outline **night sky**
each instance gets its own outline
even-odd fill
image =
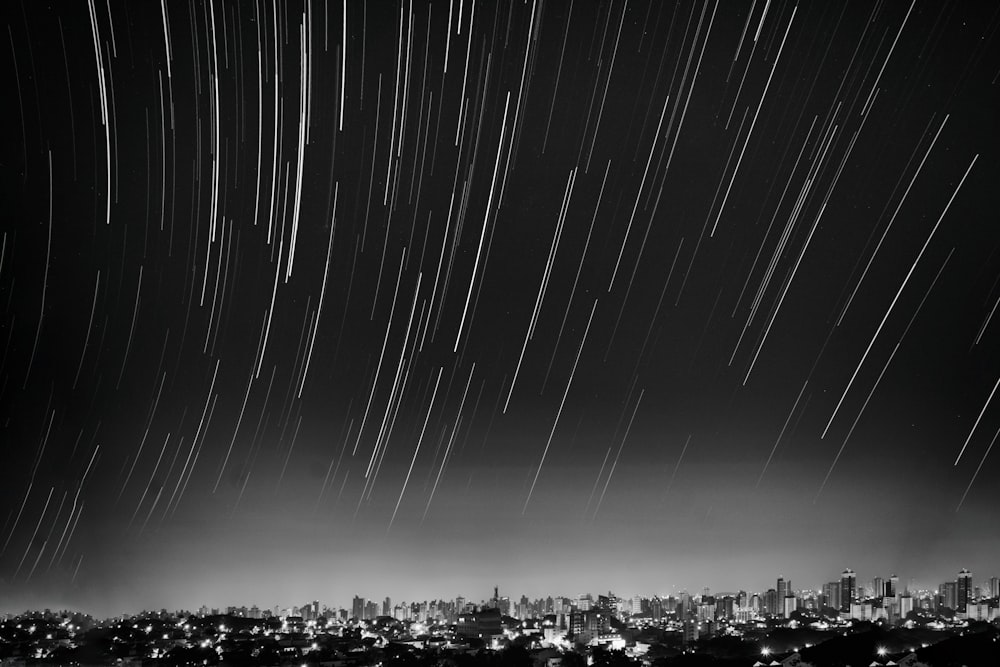
[[[44,3],[4,2],[2,206],[0,265],[0,611],[72,607],[103,615],[146,608],[350,602],[352,594],[406,601],[440,597],[537,596],[611,590],[622,595],[765,588],[779,575],[814,588],[851,566],[862,581],[896,572],[911,585],[933,587],[967,566],[979,580],[999,573],[1000,513],[994,485],[1000,453],[989,454],[1000,425],[1000,150],[1000,7],[987,2],[474,2],[109,2]]]

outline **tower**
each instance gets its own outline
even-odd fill
[[[784,604],[784,599],[788,594],[788,584],[782,576],[778,576],[776,584],[776,588],[779,606]]]
[[[849,613],[851,609],[851,604],[856,601],[856,574],[852,569],[848,568],[841,573],[840,592],[840,611]]]
[[[972,574],[967,569],[963,568],[958,575],[957,586],[957,590],[956,611],[964,613],[967,609],[967,605],[972,599]]]

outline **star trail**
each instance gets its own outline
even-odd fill
[[[783,570],[797,580],[849,563],[915,573],[995,566],[1000,516],[993,492],[1000,364],[995,315],[1000,298],[999,8],[987,2],[904,2],[370,1],[162,0],[158,3],[88,2],[5,4],[3,218],[0,234],[0,593],[10,611],[32,605],[76,605],[102,611],[348,594],[360,583],[407,598],[435,591],[470,594],[494,585],[574,590],[596,580],[604,587],[727,585],[730,570],[762,581]]]

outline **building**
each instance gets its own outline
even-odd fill
[[[572,612],[570,616],[570,632],[575,638],[577,642],[588,643],[599,635],[610,631],[610,615],[606,611],[594,610]]]
[[[783,617],[787,619],[791,617],[792,613],[797,610],[797,598],[793,595],[788,595],[782,599],[783,607]]]
[[[901,619],[905,619],[907,615],[914,609],[914,599],[907,593],[905,593],[899,597],[899,615]]]
[[[352,618],[359,620],[364,619],[365,611],[365,598],[357,596],[354,596],[352,603]]]
[[[966,612],[967,605],[972,599],[972,574],[968,570],[963,568],[958,575],[957,584],[957,597],[955,610],[961,613]]]
[[[1000,597],[1000,577],[992,577],[990,580],[990,595],[992,598],[996,598]]]
[[[857,592],[856,588],[857,584],[855,571],[847,567],[841,574],[840,587],[840,611],[851,613],[851,604],[857,601]]]
[[[885,597],[896,597],[899,595],[898,584],[898,575],[892,574],[887,582],[884,594]]]
[[[938,608],[941,609],[945,608],[955,610],[958,602],[958,585],[956,581],[943,582],[939,587],[938,596]]]
[[[478,638],[489,644],[493,638],[502,634],[501,614],[499,609],[495,607],[486,607],[478,610],[466,611],[459,613],[456,619],[456,634],[466,638]]]
[[[872,587],[873,591],[872,593],[872,597],[881,599],[885,595],[886,585],[885,579],[881,577],[875,577],[872,582],[873,586]]]
[[[779,604],[777,591],[774,589],[769,589],[764,593],[763,600],[763,610],[766,615],[775,615],[779,613]]]
[[[850,618],[857,620],[874,620],[875,617],[872,603],[867,603],[853,602],[850,607]]]
[[[716,619],[731,619],[735,616],[736,604],[736,598],[730,595],[726,595],[716,599]]]
[[[841,608],[840,601],[840,582],[830,582],[823,585],[822,590],[822,604],[828,607],[839,610]]]
[[[990,621],[990,607],[984,602],[969,602],[964,613],[964,616],[967,620]]]
[[[784,598],[788,596],[790,592],[790,582],[787,582],[783,577],[779,576],[777,580],[776,587],[777,596],[779,604],[783,604]]]
[[[653,622],[659,622],[663,617],[663,603],[659,596],[654,596],[650,602],[650,611]]]

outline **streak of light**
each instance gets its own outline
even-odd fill
[[[608,475],[594,511],[593,518],[596,519],[612,477],[629,434],[645,390],[642,389],[637,400],[623,438],[616,453],[616,455]]]
[[[657,142],[660,137],[660,131],[670,97],[669,93],[665,98],[656,130],[654,133],[642,178],[637,192],[636,197],[618,256],[616,260],[615,267],[607,291],[610,292],[617,274],[635,216],[648,173]]]
[[[911,317],[899,339],[895,345],[859,411],[852,423],[814,499],[814,504],[818,499],[828,481],[848,442],[866,409],[882,378],[891,363],[903,340],[909,331],[941,274],[954,252],[954,247],[942,264]]]
[[[872,98],[876,91],[881,78],[902,32],[915,5],[916,0],[912,0],[911,4],[901,24],[887,55],[877,76],[864,106],[861,111],[861,115],[865,115],[872,101]]]
[[[506,128],[506,124],[511,92],[507,91],[503,118],[493,173],[490,191],[484,216],[483,224],[478,244],[472,272],[469,282],[469,286],[454,346],[452,352],[457,352],[458,347],[464,327],[466,317],[480,261],[483,244],[491,212],[497,178],[497,174]],[[513,135],[513,128],[511,134]]]
[[[184,478],[184,472],[187,468],[193,454],[199,436],[202,430],[212,397],[219,367],[221,360],[217,360],[215,366],[212,379],[209,390],[206,397],[206,401],[196,433],[192,440],[190,449],[181,472],[179,475],[173,491],[167,505],[168,512],[176,496]]]
[[[978,345],[980,341],[983,334],[989,325],[990,322],[997,309],[997,306],[1000,305],[1000,298],[998,298],[990,312],[984,322],[980,328],[974,341],[973,346]]]
[[[837,320],[837,327],[841,324],[844,317],[867,274],[890,229],[922,169],[949,117],[946,115],[911,179],[909,184],[900,199],[881,236],[860,277]]]
[[[990,393],[965,441],[953,465],[957,465],[965,451],[982,418],[994,395],[1000,385],[1000,379],[999,377]]]
[[[677,473],[690,442],[693,434],[688,436],[676,463],[666,487],[663,499],[665,501],[669,494]]]
[[[302,416],[301,413],[298,418],[295,430],[283,465],[277,482],[275,491],[277,492],[280,488],[289,461],[301,426]]]
[[[795,412],[808,383],[806,379],[782,427],[755,485],[755,489],[758,488],[785,432],[791,419]]]
[[[76,375],[73,379],[73,389],[76,389],[76,385],[80,380],[80,373],[83,369],[83,361],[87,354],[87,347],[90,343],[90,332],[94,325],[94,312],[97,308],[97,293],[101,286],[101,273],[98,269],[96,279],[94,282],[94,299],[91,303],[90,308],[90,318],[87,322],[87,334],[83,340],[83,350],[80,351],[80,362],[76,369]]]
[[[555,418],[539,463],[535,471],[534,477],[522,510],[522,516],[525,514],[550,446],[564,406],[567,397],[572,384],[580,357],[585,344],[596,308],[598,303],[598,299],[595,299],[585,330],[576,354],[571,372],[568,380]]]
[[[754,117],[748,130],[738,159],[725,194],[719,208],[717,216],[709,236],[713,237],[726,204],[734,182],[738,173],[747,147],[752,134],[779,60],[797,11],[797,4],[793,9],[792,14],[786,27],[783,37],[766,83],[757,106]],[[760,19],[762,26],[764,16]]]
[[[599,470],[597,478],[596,478],[584,510],[584,514],[588,513],[589,509],[597,488],[601,479],[611,452],[614,447],[609,447],[602,462],[602,464]]]
[[[971,479],[956,508],[956,513],[960,510],[980,471],[986,459],[990,453],[1000,433],[1000,429],[998,429],[985,452]]]
[[[423,514],[421,520],[421,524],[425,520],[447,463],[457,434],[462,422],[464,405],[475,369],[475,364],[473,364],[463,392],[457,413],[457,417],[444,453],[442,457],[440,466]]]
[[[106,224],[110,226],[111,190],[111,167],[110,130],[109,126],[107,90],[103,62],[103,51],[101,47],[94,0],[88,0],[88,6],[97,68],[99,95],[101,103],[101,120],[105,135],[106,173]]]
[[[0,557],[5,553],[11,539],[17,527],[33,485],[33,480],[28,485],[18,513],[5,541],[2,549],[0,549]]]
[[[42,328],[45,312],[49,270],[50,266],[53,213],[53,178],[52,153],[49,149],[48,156],[49,190],[48,225],[46,248],[46,257],[41,294],[41,301],[35,335],[22,389],[26,388],[33,364]]]
[[[12,579],[16,579],[36,537],[41,524],[47,511],[54,489],[54,487],[51,487],[41,514],[31,537],[26,546],[25,552],[12,578]]]
[[[358,433],[352,452],[352,456],[356,454],[358,446],[360,442],[374,396],[391,328],[399,286],[405,260],[406,250],[404,247],[401,258],[400,266],[393,297],[389,313],[389,319],[386,326],[386,331],[376,369],[372,379],[372,386]]]
[[[154,480],[164,453],[170,438],[170,433],[168,433],[166,437],[152,472],[142,495],[139,500],[133,513],[127,525],[127,528],[131,526],[135,519],[148,493],[153,481]]]
[[[598,197],[581,256],[570,293],[556,340],[540,393],[543,393],[553,366],[566,324],[569,312],[573,302],[581,273],[589,248],[594,225],[603,195],[611,163],[610,159],[606,167]]]
[[[910,268],[868,345],[841,396],[822,434],[821,439],[826,435],[844,400],[877,338],[925,251],[958,193],[979,156],[977,153],[970,163],[943,210]],[[956,465],[964,450],[964,446],[956,461]]]
[[[339,192],[339,180],[335,187],[333,210],[333,214],[330,225],[331,229],[328,245],[325,263],[320,295],[317,307],[316,317],[311,340],[309,344],[309,348],[300,385],[298,390],[297,397],[301,398],[302,393],[311,360],[317,334],[325,297],[332,250],[336,228],[336,211]]]
[[[503,414],[506,414],[523,361],[527,344],[532,337],[534,329],[551,274],[551,270],[557,251],[562,232],[565,219],[565,213],[568,208],[568,199],[571,194],[575,178],[576,168],[569,173],[559,216],[543,274],[521,350],[504,405]]]
[[[387,533],[391,528],[401,503],[425,434],[428,421],[433,408],[443,370],[443,365],[439,370],[435,384],[418,440],[413,455],[391,518],[387,528]]]

